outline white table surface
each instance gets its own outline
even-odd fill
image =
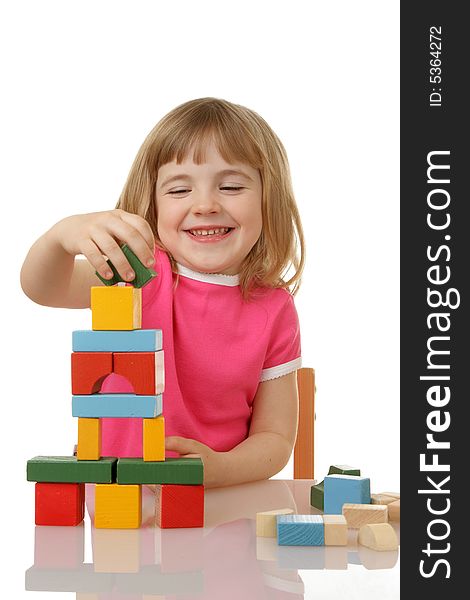
[[[154,497],[152,491],[144,486],[143,497],[143,526],[138,530],[96,530],[92,527],[94,486],[87,485],[87,515],[83,524],[77,527],[35,527],[33,518],[30,524],[22,523],[22,531],[27,532],[21,552],[15,555],[12,570],[5,569],[5,581],[12,578],[7,587],[14,598],[74,598],[78,600],[141,599],[174,599],[261,600],[265,599],[296,600],[314,598],[399,599],[399,552],[375,552],[357,544],[355,531],[350,530],[348,547],[279,547],[274,539],[255,537],[255,514],[260,511],[289,507],[299,514],[315,514],[319,512],[309,505],[311,480],[271,480],[205,492],[205,527],[198,529],[162,530],[154,526]],[[21,572],[24,576],[23,585],[17,579]]]

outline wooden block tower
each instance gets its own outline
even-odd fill
[[[123,250],[136,273],[135,285],[127,285],[118,279],[117,271],[111,285],[91,287],[92,330],[73,332],[71,365],[72,375],[72,415],[78,418],[78,441],[76,457],[37,457],[27,462],[27,480],[36,482],[36,525],[78,525],[84,518],[84,483],[95,483],[95,528],[138,528],[141,524],[141,484],[156,484],[156,519],[159,527],[202,527],[204,514],[203,466],[201,459],[165,458],[165,428],[162,397],[164,389],[164,361],[161,330],[141,330],[141,286],[155,276],[155,272],[144,267],[126,245]],[[143,435],[142,458],[101,457],[101,417],[125,418],[142,417]],[[102,383],[111,372],[123,376],[132,385],[134,393],[100,393]]]

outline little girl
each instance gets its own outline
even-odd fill
[[[299,284],[304,260],[302,228],[292,189],[285,148],[270,127],[258,114],[242,106],[210,97],[186,102],[166,115],[149,134],[136,156],[116,210],[71,216],[57,223],[33,244],[21,270],[21,284],[25,294],[37,303],[57,307],[81,308],[90,307],[90,287],[101,284],[94,271],[106,278],[113,277],[104,258],[109,257],[123,278],[131,283],[134,275],[119,245],[127,242],[143,263],[156,269],[158,276],[142,290],[142,327],[162,329],[165,358],[164,410],[166,431],[166,451],[188,457],[200,456],[204,464],[204,483],[209,488],[268,478],[285,467],[295,442],[298,410],[295,371],[301,366],[299,326],[293,298]],[[141,456],[142,432],[141,419],[103,419],[102,455]],[[107,381],[107,391],[126,391],[115,381]],[[87,260],[75,258],[83,254]]]

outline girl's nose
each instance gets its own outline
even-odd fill
[[[205,194],[201,194],[199,197],[195,198],[192,209],[194,214],[207,214],[218,213],[221,209],[220,204],[215,194],[207,193]]]

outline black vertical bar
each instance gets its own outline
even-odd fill
[[[468,86],[469,58],[469,25],[463,14],[465,3],[429,0],[418,2],[401,2],[401,366],[401,491],[403,507],[401,517],[401,592],[403,598],[458,598],[457,589],[466,590],[467,552],[463,544],[469,533],[468,514],[469,491],[463,488],[470,479],[468,466],[470,430],[467,418],[470,396],[466,383],[466,375],[470,370],[468,311],[470,260],[469,244],[470,236],[470,196],[466,179],[470,172],[469,109],[465,90]],[[427,471],[419,465],[422,453],[428,466],[434,460],[440,465],[449,465],[450,470]],[[432,441],[442,443],[442,447],[426,448]],[[431,354],[435,349],[450,353]],[[428,169],[430,162],[441,167]],[[449,377],[434,380],[420,377]],[[446,404],[445,393],[451,394]],[[435,385],[434,396],[429,390]]]

